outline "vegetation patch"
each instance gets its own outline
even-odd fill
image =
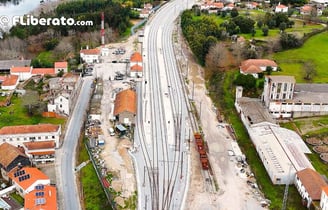
[[[61,118],[45,118],[40,114],[33,115],[29,115],[28,108],[24,105],[21,97],[13,95],[11,102],[11,105],[7,107],[0,107],[0,127],[16,125],[32,125],[41,123],[45,123],[58,124],[64,125],[64,124],[66,120]]]
[[[112,206],[108,203],[107,198],[93,166],[92,163],[90,163],[81,169],[80,174],[80,179],[81,183],[82,193],[85,209],[90,210],[101,210],[106,209],[110,210]],[[78,160],[78,164],[79,164],[90,159],[86,148],[84,144],[85,143],[80,143],[79,148]]]
[[[296,79],[296,82],[300,83],[308,82],[304,78],[304,73],[303,66],[305,62],[313,62],[315,68],[316,74],[312,77],[312,82],[319,83],[328,83],[328,72],[326,66],[328,62],[328,48],[324,47],[328,42],[328,32],[323,33],[319,34],[312,37],[305,42],[301,48],[293,49],[282,52],[277,53],[273,55],[273,57],[281,68],[282,68],[282,72],[274,72],[273,75],[294,75]]]

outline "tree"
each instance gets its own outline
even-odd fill
[[[285,30],[287,26],[288,25],[284,22],[282,22],[283,23],[280,23],[279,27],[280,31],[283,31],[281,32],[285,31]]]
[[[263,36],[268,36],[269,30],[270,29],[266,26],[262,28]]]
[[[251,33],[254,28],[255,21],[250,18],[245,17],[241,16],[238,16],[232,19],[232,21],[238,26],[239,26],[241,34],[242,33]]]
[[[258,22],[257,20],[257,27],[261,29],[263,25],[263,23],[260,19]]]
[[[267,74],[270,75],[271,75],[271,74],[273,70],[274,69],[270,66],[267,66],[266,69]]]
[[[316,75],[317,75],[317,72],[315,66],[312,61],[307,61],[309,62],[305,62],[303,65],[304,79],[309,81],[313,79],[312,78]]]
[[[246,89],[245,90],[255,89],[256,87],[256,79],[250,74],[246,75],[242,74],[239,74],[236,79],[235,78],[234,84],[240,86],[244,86],[242,87]]]
[[[210,48],[206,57],[206,64],[205,64],[207,72],[207,75],[212,75],[213,73],[213,72],[224,69],[225,67],[229,65],[229,63],[227,63],[228,57],[228,50],[222,42],[220,42],[215,45],[214,45]]]
[[[233,18],[238,16],[239,14],[237,9],[235,8],[233,8],[230,13],[230,16]]]
[[[282,32],[284,33],[281,33],[280,40],[281,47],[284,49],[288,49],[295,48],[301,46],[302,43],[301,42],[296,36],[292,34],[287,34],[286,32]]]

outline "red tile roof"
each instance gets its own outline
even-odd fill
[[[306,190],[311,198],[315,201],[316,200],[320,200],[321,197],[322,187],[324,187],[328,186],[328,185],[318,172],[314,171],[313,169],[307,168],[296,173],[296,174],[300,180]]]
[[[40,209],[49,210],[56,210],[58,209],[57,204],[57,198],[56,191],[56,187],[48,185],[45,185],[43,190],[34,190],[25,195],[24,202],[24,209],[29,210],[35,210],[33,209],[42,210]],[[45,203],[41,205],[36,205],[36,200],[40,198],[44,198]],[[44,195],[42,196],[36,196],[36,192],[44,192]]]
[[[55,154],[55,151],[43,151],[39,152],[28,152],[28,154],[33,155],[39,155],[37,156],[42,155],[51,155]]]
[[[81,52],[79,53],[82,53],[86,55],[99,55],[100,54],[100,50],[98,49],[83,49],[79,51]]]
[[[55,69],[53,68],[33,68],[32,70],[32,74],[35,75],[47,75],[45,74],[50,75],[54,75],[55,73]]]
[[[249,68],[252,66],[258,67],[266,67],[270,66],[272,67],[276,67],[278,66],[274,61],[266,59],[249,59],[242,62],[240,68],[243,72],[247,73],[248,69],[250,70],[249,71],[253,71],[255,70],[254,67],[253,67],[250,69]]]
[[[6,76],[0,76],[0,81],[4,81],[6,78]]]
[[[26,147],[28,150],[32,150],[45,149],[55,148],[55,141],[41,141],[39,142],[25,142],[23,143]]]
[[[18,78],[18,75],[8,75],[2,83],[2,86],[13,86],[17,84],[19,76]]]
[[[282,9],[288,7],[282,4],[279,5],[277,5],[276,8],[278,8]]]
[[[5,142],[6,143],[1,144],[0,147],[0,164],[5,167],[8,167],[10,163],[12,163],[18,156],[22,156],[27,158],[27,157],[19,148],[14,146],[10,144]]]
[[[31,67],[12,67],[10,71],[12,73],[27,73],[31,71]]]
[[[129,89],[119,92],[116,96],[114,110],[114,114],[115,116],[125,111],[130,112],[134,114],[136,114],[137,109],[136,108],[137,104],[136,100],[137,100],[136,96],[136,92],[130,89]]]
[[[67,62],[55,62],[54,64],[54,68],[67,68],[68,64]]]
[[[17,170],[12,170],[8,175],[13,181],[23,189],[25,190],[35,183],[38,180],[49,180],[49,177],[44,174],[43,172],[36,168],[30,167],[22,167],[24,168],[20,169],[25,171],[24,175],[14,177],[15,172],[17,172]],[[30,177],[27,179],[19,181],[19,177],[23,176],[25,175],[29,175]]]
[[[221,2],[213,2],[212,5],[217,8],[223,8],[224,6],[225,5]]]
[[[139,52],[135,52],[131,55],[130,60],[130,62],[142,62],[142,57],[140,53]]]
[[[308,5],[303,5],[305,6],[301,7],[301,12],[307,13],[305,12],[311,12],[312,8],[312,6]]]
[[[328,197],[328,186],[326,186],[322,188],[322,190]]]
[[[59,125],[49,124],[38,124],[36,125],[29,125],[11,126],[6,126],[1,128],[0,131],[0,135],[20,134],[37,133],[56,132],[60,127]]]
[[[132,66],[131,67],[131,71],[136,72],[142,72],[143,69],[142,66],[141,66],[137,64],[136,64]]]

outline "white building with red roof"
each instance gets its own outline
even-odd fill
[[[56,74],[62,71],[62,72],[66,73],[68,70],[68,64],[65,60],[64,62],[55,62],[54,65],[55,72]]]
[[[25,142],[34,142],[55,141],[55,147],[59,147],[59,138],[61,134],[61,125],[47,124],[38,124],[36,125],[28,125],[10,126],[6,126],[1,128],[0,131],[0,144],[7,142],[15,146],[21,145]]]
[[[53,162],[54,162],[55,158],[55,148],[56,144],[54,140],[49,140],[51,141],[31,142],[24,142],[23,145],[24,150],[25,148],[25,153],[30,159],[34,164],[40,163]]]
[[[34,190],[26,194],[24,200],[24,209],[27,210],[32,210],[37,209],[42,210],[40,209],[51,210],[58,210],[57,203],[57,192],[56,187],[49,185],[43,185],[42,184],[35,186]]]
[[[88,49],[88,46],[87,49],[81,49],[80,52],[80,58],[81,58],[83,62],[90,63],[99,63],[100,61],[100,50],[98,49]]]
[[[17,192],[23,197],[27,194],[34,190],[36,186],[43,185],[50,185],[50,178],[38,169],[33,167],[24,167],[24,168],[12,170],[8,175],[12,183],[16,188]]]
[[[19,77],[19,81],[23,81],[29,79],[32,75],[31,76],[32,69],[31,65],[30,67],[12,67],[10,70],[10,74],[13,75],[17,75]]]
[[[240,73],[245,75],[250,74],[254,76],[252,77],[258,78],[258,74],[263,72],[266,71],[267,67],[272,67],[272,71],[276,71],[278,66],[274,61],[267,59],[249,59],[244,61],[243,61],[240,66]]]
[[[130,76],[133,77],[142,77],[143,75],[143,61],[142,56],[139,52],[135,52],[131,55],[130,60]]]
[[[279,3],[275,8],[275,13],[287,13],[288,11],[288,6],[281,4],[280,5],[280,1]]]
[[[1,78],[0,79],[1,89],[6,90],[12,90],[16,89],[17,84],[18,86],[19,80],[19,76],[15,75],[8,75]]]

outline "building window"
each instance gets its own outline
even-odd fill
[[[277,94],[276,97],[276,99],[279,99],[279,94]]]
[[[29,140],[33,141],[37,138],[34,137],[29,137]]]
[[[273,94],[271,94],[270,98],[273,99]]]
[[[277,92],[280,93],[281,91],[281,89],[282,83],[278,83],[277,88]]]
[[[284,83],[284,87],[283,90],[286,91],[287,91],[287,83]]]
[[[41,140],[41,137],[38,137],[38,140]]]
[[[60,102],[62,102],[62,98],[60,98]]]
[[[17,141],[21,140],[19,139],[21,138],[17,138]]]
[[[3,142],[6,142],[6,139],[3,139]]]
[[[60,103],[60,108],[62,108],[62,105]]]
[[[52,136],[52,139],[55,139],[55,136]]]
[[[280,178],[276,178],[276,181],[279,182],[282,180]]]
[[[13,139],[11,138],[8,139],[11,141],[13,141]]]
[[[24,140],[27,140],[26,136],[25,138],[24,136]]]
[[[286,93],[283,93],[283,99],[286,99]]]
[[[48,136],[45,136],[45,139],[48,139]]]

